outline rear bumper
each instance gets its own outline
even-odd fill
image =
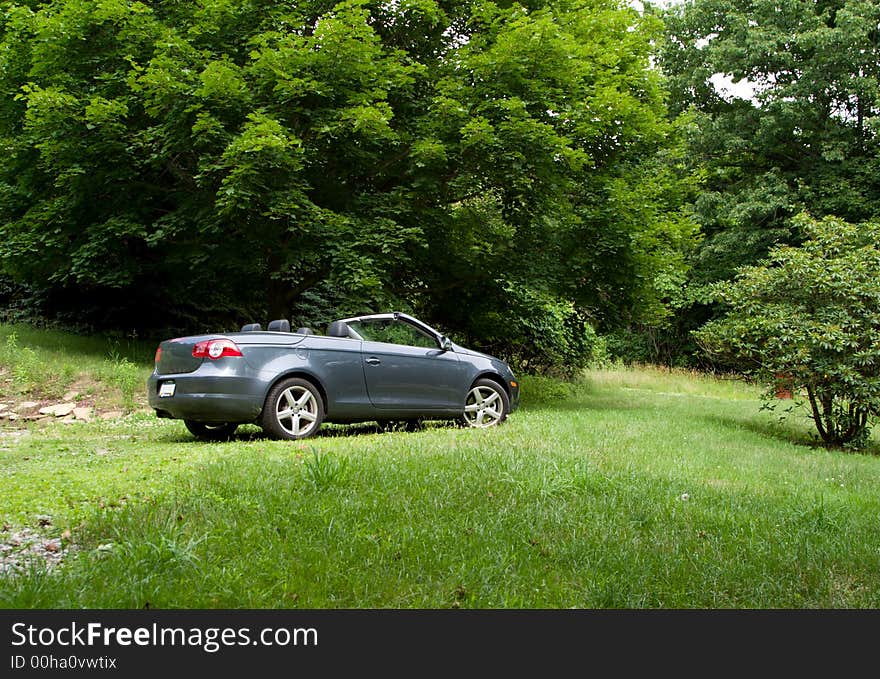
[[[263,383],[251,377],[225,375],[204,375],[197,373],[161,375],[154,373],[147,380],[148,401],[159,417],[192,420],[209,423],[236,422],[242,423],[255,421],[259,417],[263,403]],[[169,397],[159,397],[159,387],[166,382],[174,382],[175,394]]]

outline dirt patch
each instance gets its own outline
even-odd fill
[[[4,526],[4,533],[0,533],[0,576],[16,574],[35,567],[50,570],[60,565],[73,548],[68,531],[60,537],[48,537],[39,531],[34,529],[25,527],[14,531],[8,526]],[[51,520],[44,518],[41,523],[47,522],[51,526]]]
[[[62,398],[47,398],[36,395],[10,394],[11,389],[0,389],[0,424],[10,428],[22,430],[30,423],[45,424],[57,421],[68,423],[101,420],[116,419],[125,415],[124,409],[119,406],[121,396],[117,388],[107,385],[88,376],[80,375],[67,389]],[[72,404],[74,409],[59,407],[64,404]]]

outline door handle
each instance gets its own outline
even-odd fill
[[[373,365],[379,365],[381,362],[379,358],[375,357],[370,357],[366,359],[366,363]]]

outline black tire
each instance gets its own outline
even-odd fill
[[[210,441],[216,441],[229,440],[234,434],[239,425],[238,423],[208,423],[190,420],[184,420],[185,425],[192,435],[201,440]]]
[[[295,377],[282,380],[269,390],[261,416],[260,424],[266,434],[275,438],[297,440],[312,436],[319,430],[325,415],[325,409],[320,392],[309,380]],[[306,426],[302,425],[303,421],[308,422]],[[278,417],[283,413],[290,415]],[[298,409],[296,403],[300,404]]]
[[[475,428],[485,428],[498,425],[505,421],[510,411],[510,403],[509,398],[503,386],[494,380],[484,378],[476,380],[466,394],[465,405],[465,411],[459,419],[465,426]],[[500,404],[501,410],[497,410],[496,403]],[[491,420],[485,420],[487,416]]]

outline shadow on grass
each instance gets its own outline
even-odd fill
[[[530,413],[535,412],[572,412],[576,411],[583,412],[597,411],[610,412],[618,411],[622,412],[640,410],[650,406],[646,403],[620,399],[619,397],[606,397],[596,396],[586,401],[574,398],[562,400],[555,402],[546,402],[523,404],[520,408],[522,412]]]
[[[383,434],[399,434],[415,433],[430,429],[455,429],[460,427],[455,421],[447,420],[432,420],[422,422],[416,430],[408,431],[403,428],[384,430],[375,422],[366,422],[346,424],[331,423],[325,424],[314,436],[298,440],[303,442],[319,440],[329,438],[347,438],[357,436]],[[275,439],[267,434],[255,425],[242,425],[228,441],[233,442],[275,441],[280,439]],[[184,431],[162,435],[161,441],[167,443],[191,443],[202,444],[221,443],[225,440],[213,441],[201,440]]]
[[[786,421],[762,421],[754,419],[740,418],[731,416],[705,415],[700,419],[713,424],[718,424],[731,429],[749,431],[763,437],[785,443],[817,449],[830,450],[880,456],[880,443],[871,440],[867,446],[859,450],[854,450],[837,446],[826,446],[820,439],[817,433],[803,430]]]

